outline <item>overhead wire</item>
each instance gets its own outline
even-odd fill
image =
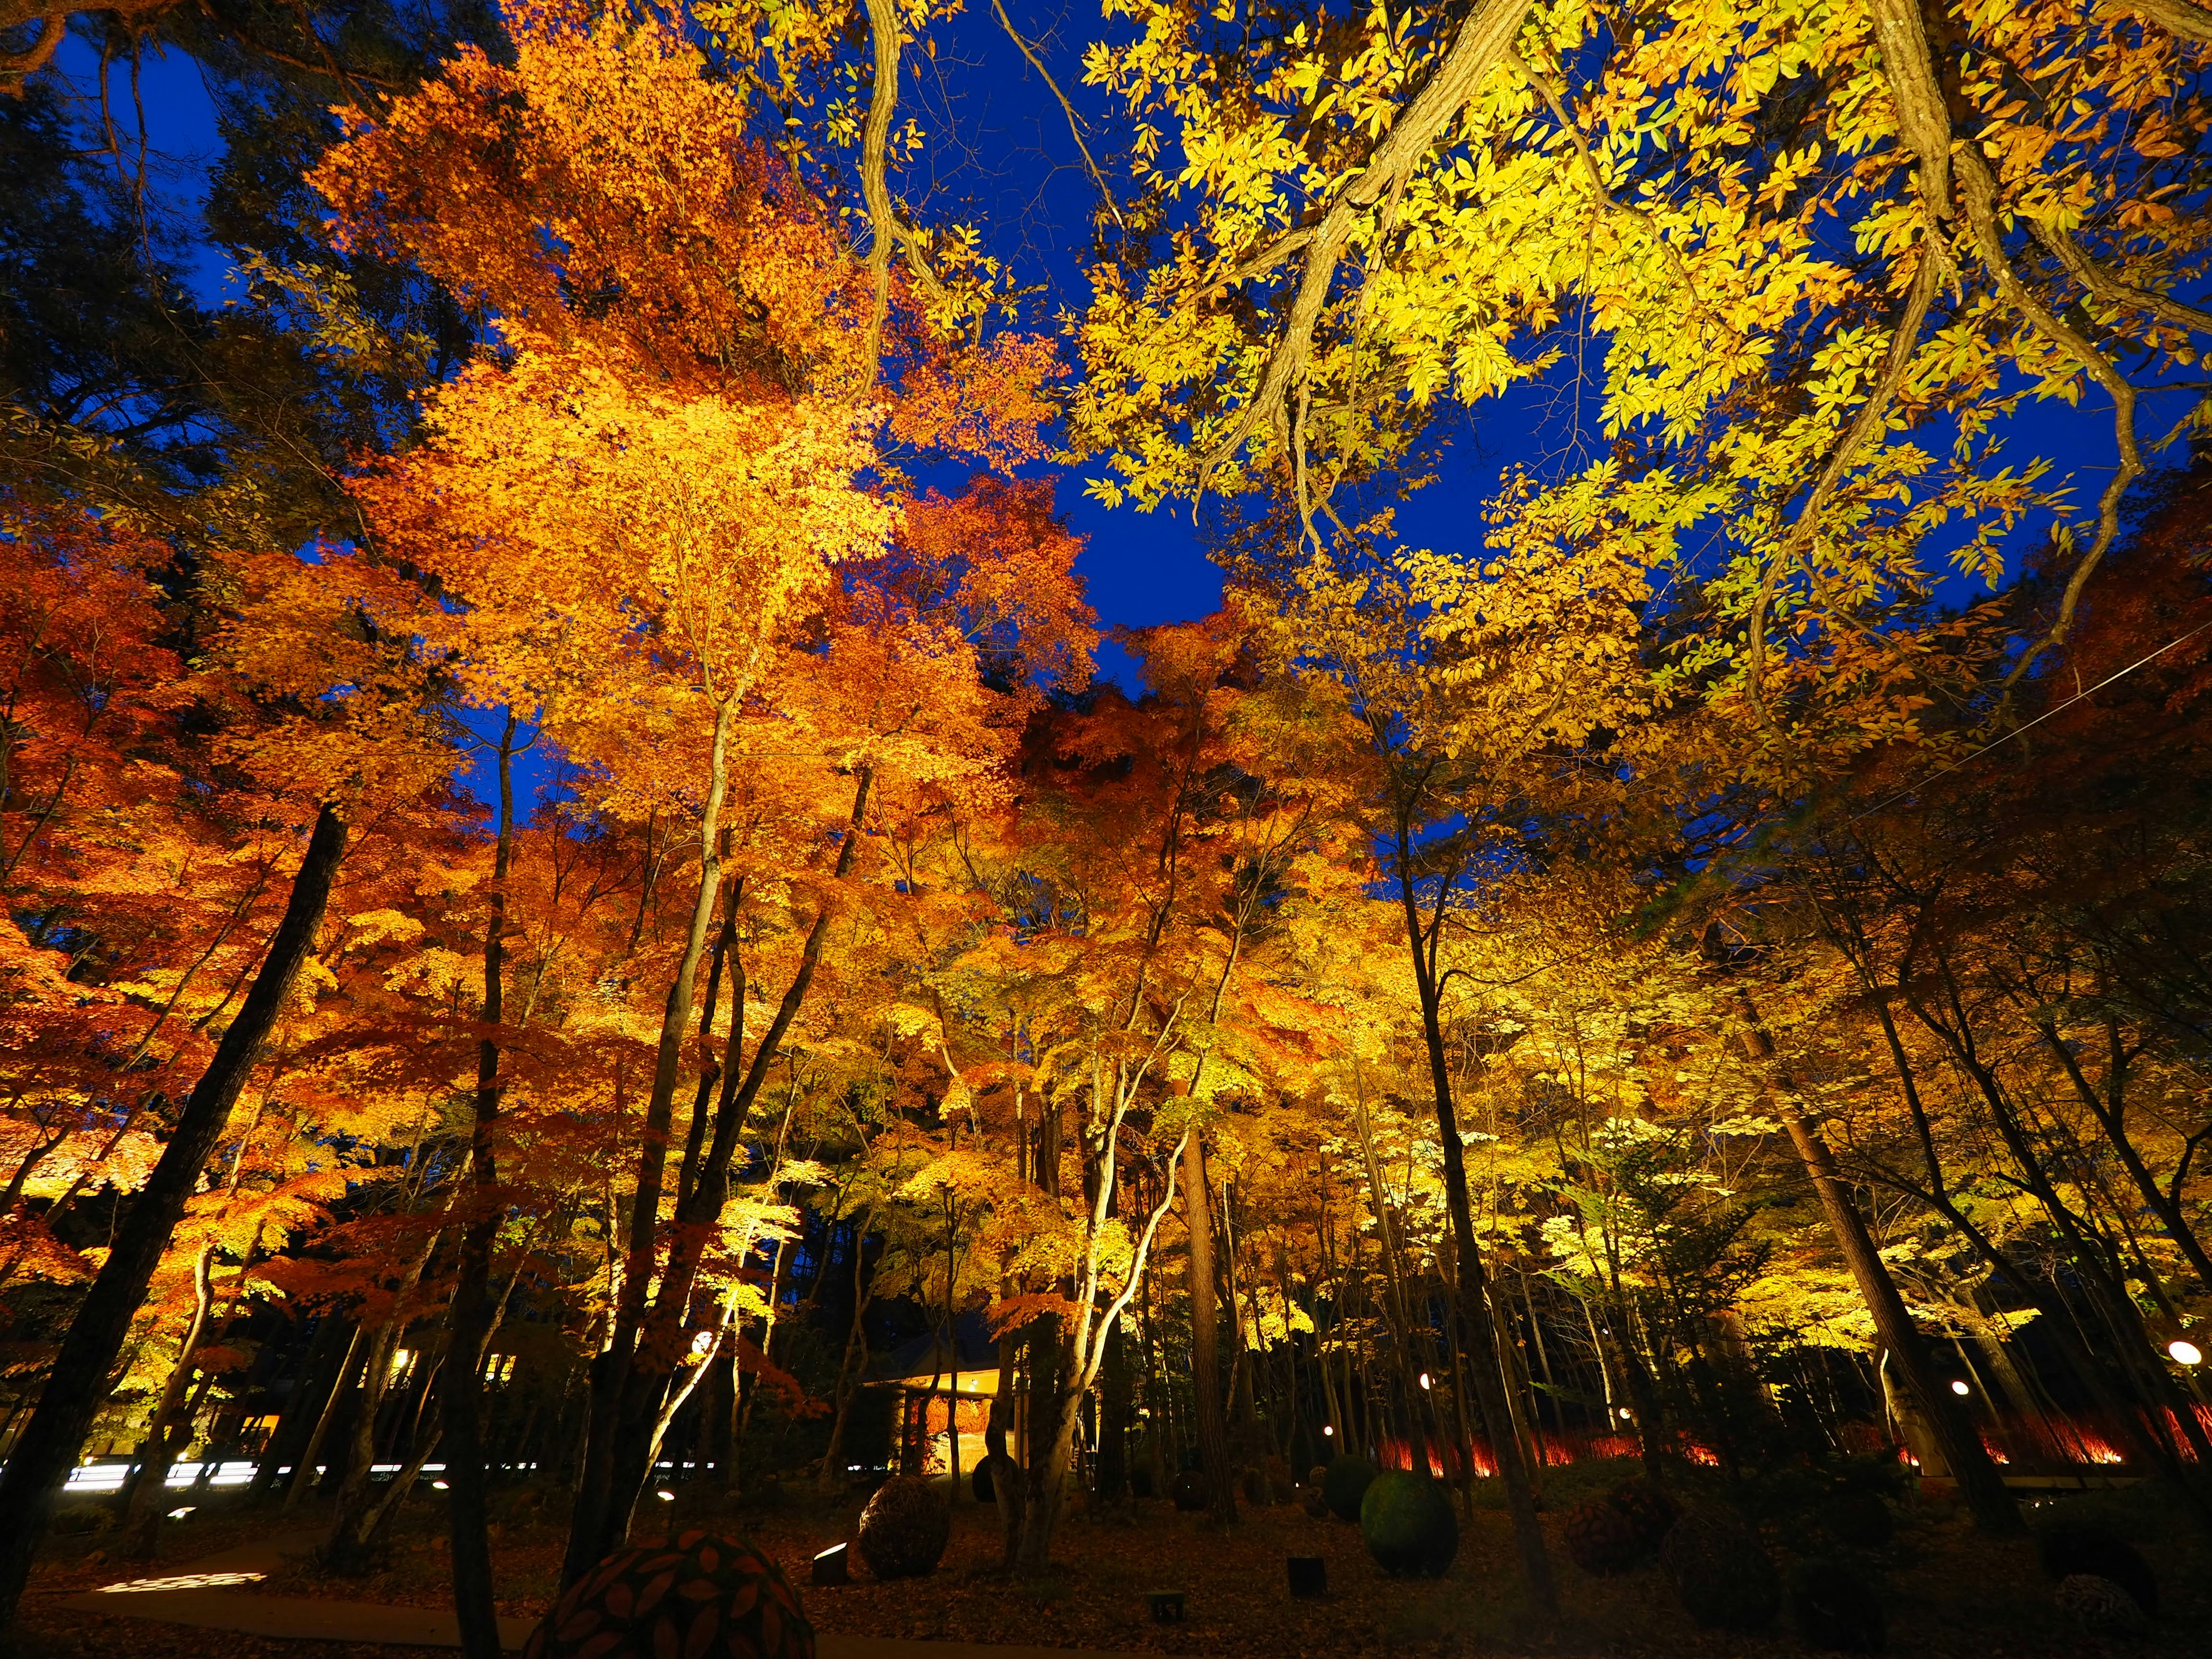
[[[1846,818],[1845,823],[1854,823],[1911,796],[1930,784],[1966,767],[1972,762],[2144,666],[2212,626],[2212,620],[2200,624],[2042,713],[2037,717],[1972,750],[1957,761],[1890,797]]]

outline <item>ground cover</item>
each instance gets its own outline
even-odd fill
[[[1390,1580],[1370,1560],[1355,1527],[1288,1504],[1248,1509],[1230,1533],[1157,1500],[1073,1512],[1065,1524],[1055,1571],[1042,1580],[1012,1579],[1000,1571],[997,1512],[988,1505],[959,1504],[945,1557],[933,1575],[904,1581],[816,1587],[805,1583],[811,1557],[852,1536],[862,1494],[817,1502],[810,1492],[755,1492],[741,1504],[695,1484],[640,1523],[704,1526],[749,1536],[793,1574],[817,1630],[842,1634],[1257,1659],[1258,1655],[1328,1655],[1333,1659],[1493,1652],[1771,1659],[1807,1652],[1784,1619],[1758,1636],[1716,1633],[1692,1626],[1654,1566],[1603,1579],[1577,1571],[1558,1550],[1563,1618],[1547,1632],[1528,1617],[1516,1588],[1504,1516],[1479,1504],[1449,1575],[1437,1581]],[[2174,1656],[2212,1653],[2212,1553],[2148,1492],[2062,1499],[2136,1543],[2160,1573],[2165,1617],[2150,1638],[2124,1644],[2084,1634],[2056,1608],[2028,1544],[1984,1541],[1948,1504],[1906,1498],[1893,1542],[1859,1558],[1881,1583],[1893,1654],[1923,1659],[2033,1659],[2106,1652]],[[58,1658],[77,1652],[290,1659],[287,1644],[52,1612],[58,1595],[131,1576],[152,1576],[275,1530],[270,1516],[213,1510],[169,1528],[160,1565],[127,1565],[106,1559],[97,1537],[55,1540],[27,1608],[27,1652]],[[441,1607],[451,1604],[442,1505],[428,1495],[405,1507],[381,1570],[362,1578],[325,1576],[298,1557],[246,1590]],[[495,1547],[502,1614],[537,1616],[552,1598],[563,1534],[557,1504],[538,1488],[515,1487],[498,1495]],[[1547,1519],[1556,1541],[1565,1510],[1618,1470],[1558,1471]],[[1318,1601],[1289,1595],[1285,1560],[1292,1554],[1324,1557],[1330,1594]],[[1769,1518],[1762,1529],[1783,1565],[1820,1547],[1802,1523]],[[1152,1623],[1146,1594],[1158,1588],[1185,1592],[1183,1623]],[[295,1536],[310,1536],[322,1516],[312,1507],[286,1522]]]

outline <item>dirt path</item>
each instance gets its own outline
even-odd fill
[[[246,1545],[194,1560],[161,1576],[124,1580],[59,1600],[61,1608],[108,1617],[139,1619],[273,1639],[400,1647],[453,1649],[459,1646],[456,1617],[450,1611],[386,1603],[252,1594],[247,1587],[283,1570],[288,1555],[298,1553],[272,1540]],[[817,1637],[817,1659],[1135,1659],[1135,1656],[1080,1655],[1071,1650],[821,1634]],[[499,1620],[503,1649],[520,1650],[537,1620],[504,1616]]]

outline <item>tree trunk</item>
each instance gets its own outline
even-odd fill
[[[139,1466],[125,1502],[123,1525],[128,1535],[123,1550],[129,1559],[149,1559],[153,1557],[167,1478],[174,1460],[189,1439],[191,1417],[185,1406],[195,1356],[205,1335],[213,1305],[211,1271],[215,1246],[211,1241],[201,1249],[194,1261],[195,1310],[149,1427]]]
[[[733,1017],[714,1128],[693,1188],[678,1206],[668,1259],[652,1308],[643,1309],[644,1284],[638,1283],[634,1310],[594,1370],[595,1410],[563,1570],[562,1584],[573,1583],[623,1541],[651,1469],[660,1415],[678,1367],[688,1349],[692,1295],[698,1269],[727,1200],[730,1166],[750,1109],[811,988],[826,940],[834,906],[825,899],[806,935],[799,966],[748,1066],[739,1067],[742,1022]],[[873,776],[865,766],[855,774],[854,805],[832,876],[841,884],[852,874]],[[653,1147],[665,1163],[668,1112],[662,1107],[657,1138],[650,1108],[638,1207],[658,1216],[659,1170]],[[702,875],[700,902],[695,906],[686,959],[695,969],[712,914],[714,887]],[[631,1243],[637,1272],[650,1273],[653,1262],[651,1222],[641,1232],[634,1217]],[[678,1036],[691,993],[688,969],[671,992],[669,1008]],[[665,1047],[654,1087],[659,1098],[665,1073],[672,1100],[674,1053]],[[723,785],[719,781],[709,793],[710,816],[718,811]],[[714,777],[723,776],[719,724]],[[672,1026],[664,1019],[664,1045]]]
[[[247,1497],[257,1503],[265,1500],[284,1468],[299,1466],[302,1452],[321,1417],[325,1404],[343,1377],[343,1366],[353,1352],[350,1344],[355,1334],[346,1322],[331,1314],[319,1320],[303,1359],[297,1383],[259,1460]]]
[[[1102,1504],[1120,1504],[1128,1498],[1127,1437],[1133,1407],[1133,1379],[1127,1351],[1128,1337],[1118,1324],[1107,1340],[1107,1352],[1103,1370],[1095,1492]]]
[[[632,1200],[627,1257],[610,1344],[592,1369],[593,1409],[584,1470],[575,1501],[562,1583],[571,1583],[623,1543],[650,1466],[649,1447],[676,1361],[641,1376],[635,1352],[647,1316],[647,1292],[654,1271],[674,1097],[681,1073],[683,1038],[691,1014],[696,973],[720,895],[720,811],[727,787],[727,737],[733,708],[726,698],[716,705],[711,745],[709,786],[700,823],[701,867],[684,949],[666,995],[643,1127],[637,1182]]]
[[[362,1327],[356,1326],[306,1446],[296,1462],[280,1509],[289,1511],[314,1483],[314,1466],[346,1397],[356,1358],[359,1354],[365,1334]]]
[[[1413,884],[1411,824],[1400,823],[1396,861],[1401,904],[1419,1001],[1457,1268],[1459,1328],[1480,1414],[1507,1498],[1523,1586],[1535,1608],[1547,1618],[1557,1614],[1556,1593],[1533,1487],[1506,1395],[1486,1291],[1485,1271],[1474,1226],[1441,1020],[1441,995]]]
[[[48,1497],[66,1478],[106,1392],[107,1380],[161,1255],[249,1074],[258,1062],[319,929],[345,844],[346,827],[335,805],[321,807],[284,911],[255,981],[183,1108],[160,1160],[117,1231],[111,1252],[65,1334],[35,1410],[0,1474],[0,1513],[13,1518],[0,1536],[0,1629],[10,1623],[46,1525]]]
[[[2015,1535],[2024,1530],[2016,1504],[1978,1437],[1959,1419],[1948,1391],[1937,1389],[1918,1333],[1823,1139],[1801,1114],[1778,1097],[1775,1104],[1817,1194],[1837,1242],[1910,1401],[1925,1423],[1942,1458],[1964,1493],[1979,1530],[1992,1536]]]
[[[828,1443],[817,1478],[817,1491],[826,1495],[838,1490],[843,1443],[852,1407],[869,1357],[864,1316],[870,1299],[865,1288],[866,1239],[869,1212],[863,1209],[854,1221],[854,1311],[833,1395],[833,1417]],[[1006,1387],[1002,1370],[1001,1391]]]
[[[1023,1470],[1020,1537],[1016,1567],[1024,1576],[1036,1576],[1046,1571],[1060,1511],[1066,1474],[1071,1465],[1075,1431],[1084,1392],[1071,1343],[1060,1323],[1048,1316],[1037,1322],[1046,1334],[1031,1339],[1031,1370],[1048,1378],[1049,1388],[1031,1392],[1032,1410],[1041,1420],[1033,1424],[1028,1466]],[[1037,1348],[1042,1346],[1049,1357],[1043,1366],[1037,1365]]]
[[[503,968],[507,883],[512,862],[514,816],[512,767],[517,719],[509,708],[496,754],[499,817],[483,951],[482,1021],[485,1031],[478,1048],[469,1176],[477,1209],[464,1230],[451,1316],[452,1357],[443,1400],[451,1560],[459,1644],[466,1659],[501,1659],[489,1537],[486,1466],[480,1416],[483,1356],[492,1334],[489,1285],[492,1253],[502,1214],[496,1202],[495,1129],[501,1103],[499,1030],[503,1021]]]
[[[1188,1281],[1191,1306],[1193,1387],[1200,1459],[1212,1514],[1222,1524],[1233,1525],[1237,1519],[1235,1479],[1230,1462],[1219,1376],[1217,1289],[1208,1182],[1200,1134],[1188,1135],[1179,1171],[1189,1242]]]

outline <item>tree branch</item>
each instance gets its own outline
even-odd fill
[[[1433,75],[1390,128],[1362,169],[1347,182],[1309,235],[1299,287],[1254,392],[1227,435],[1201,459],[1194,494],[1202,496],[1212,475],[1233,457],[1263,417],[1276,418],[1293,383],[1308,370],[1313,335],[1343,258],[1362,217],[1424,158],[1492,70],[1506,59],[1530,7],[1530,0],[1481,0],[1462,22]]]

